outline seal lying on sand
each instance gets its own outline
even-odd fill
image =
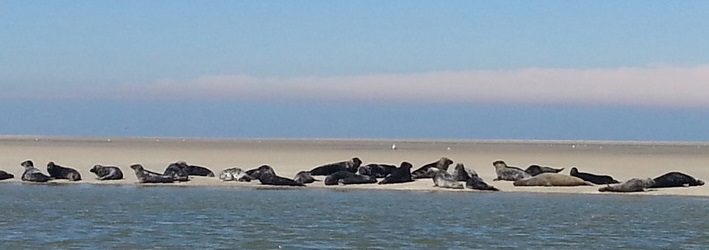
[[[589,173],[579,172],[577,168],[576,167],[572,167],[570,171],[570,175],[590,182],[596,184],[602,185],[603,184],[613,184],[618,183],[620,182],[607,175],[597,175]]]
[[[634,178],[620,184],[614,185],[613,186],[609,185],[598,189],[599,192],[640,192],[645,191],[654,184],[653,179],[648,178],[644,179]]]
[[[495,191],[500,191],[500,190],[496,188],[485,183],[483,179],[477,176],[472,176],[471,178],[466,181],[465,186],[466,188],[478,190]]]
[[[21,164],[25,169],[21,179],[22,181],[35,182],[46,182],[53,178],[43,174],[39,169],[35,168],[32,161],[31,160],[27,160],[21,163]]]
[[[299,171],[295,176],[293,180],[300,183],[305,184],[313,183],[314,182],[319,180],[314,179],[310,172],[306,171]]]
[[[2,170],[0,170],[0,180],[3,180],[10,179],[14,178],[14,175]]]
[[[438,160],[438,161],[430,163],[427,164],[419,168],[411,173],[413,179],[432,178],[435,173],[433,172],[428,172],[429,167],[430,168],[437,168],[444,171],[447,171],[449,167],[453,162],[450,158],[443,157]]]
[[[262,165],[253,173],[252,177],[258,179],[262,184],[266,185],[287,186],[306,186],[302,183],[300,183],[288,178],[277,176],[273,168],[267,165]]]
[[[97,176],[97,180],[119,180],[123,179],[123,173],[118,167],[112,166],[94,165],[89,171],[93,173]]]
[[[387,164],[378,164],[372,163],[374,164],[368,164],[364,166],[360,166],[357,171],[358,174],[371,176],[375,178],[384,178],[397,168],[396,166]]]
[[[661,188],[678,187],[701,186],[705,184],[703,181],[694,178],[686,174],[679,172],[670,172],[658,177],[653,179],[654,183],[650,188]]]
[[[359,158],[355,157],[350,160],[351,161],[346,161],[331,163],[313,168],[309,173],[314,176],[323,175],[329,175],[341,171],[348,171],[353,173],[357,172],[358,169],[362,162]]]
[[[371,184],[377,182],[376,178],[368,175],[363,175],[352,173],[348,171],[340,171],[327,176],[323,181],[325,185],[336,185],[341,184],[345,185],[354,184]]]
[[[536,176],[542,173],[557,173],[561,172],[564,168],[557,169],[545,166],[533,165],[531,165],[524,171],[532,176]]]
[[[387,176],[381,181],[377,184],[386,184],[401,183],[410,182],[414,181],[412,177],[411,172],[412,164],[408,162],[402,162],[400,166],[400,167],[395,170],[389,175]]]
[[[520,169],[516,167],[512,167],[508,166],[504,161],[499,160],[492,163],[495,168],[497,176],[497,178],[492,180],[495,181],[501,180],[510,181],[515,181],[520,179],[533,177],[531,175]]]
[[[49,162],[47,165],[47,170],[50,176],[56,179],[67,179],[71,181],[78,181],[82,179],[81,176],[78,171],[72,168],[64,167],[57,165],[53,162]]]
[[[183,170],[179,163],[177,162],[175,163],[171,163],[164,171],[162,175],[169,176],[174,176],[175,181],[179,181],[181,182],[185,181],[189,181],[189,176],[187,172]]]
[[[215,177],[215,174],[210,170],[202,166],[190,165],[183,161],[179,161],[175,163],[188,175],[194,176],[198,176]]]
[[[515,186],[575,186],[594,185],[591,183],[583,180],[579,178],[567,175],[560,174],[554,173],[543,173],[536,176],[528,178],[516,180],[513,184]]]
[[[246,182],[250,182],[252,178],[246,172],[241,169],[237,167],[232,168],[226,169],[221,172],[219,176],[219,179],[223,181],[233,181]]]
[[[446,171],[438,169],[439,168],[432,167],[427,170],[433,174],[432,179],[435,187],[455,189],[462,189],[465,187],[457,181],[454,176],[450,174]]]
[[[473,177],[477,177],[478,176],[476,172],[474,170],[466,168],[462,163],[458,163],[455,167],[452,175],[456,180],[457,181],[466,181]]]
[[[141,164],[134,164],[129,167],[134,170],[139,183],[173,183],[176,177],[173,175],[166,175],[160,174],[150,171],[145,170]]]

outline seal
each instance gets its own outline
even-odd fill
[[[219,176],[219,179],[223,181],[233,181],[246,182],[250,182],[253,178],[241,169],[237,167],[233,167],[235,168],[229,168],[222,171]]]
[[[46,182],[53,178],[51,178],[51,177],[43,174],[39,169],[35,168],[32,161],[31,160],[27,160],[21,163],[21,164],[25,169],[25,170],[21,178],[22,181],[33,182]]]
[[[212,171],[205,167],[201,166],[192,165],[188,165],[185,161],[179,161],[175,163],[188,175],[194,176],[198,176],[215,177],[215,175]]]
[[[517,180],[513,182],[513,186],[577,186],[594,185],[591,183],[583,180],[579,178],[567,175],[560,174],[554,173],[543,173],[536,176],[528,178],[522,179]]]
[[[388,164],[384,164],[372,163],[364,166],[360,166],[357,171],[358,174],[371,176],[375,178],[384,178],[397,168],[396,166]]]
[[[524,171],[519,168],[515,167],[508,166],[503,160],[493,161],[493,165],[496,171],[497,177],[492,181],[497,181],[501,180],[508,181],[515,181],[520,179],[533,177],[531,175]]]
[[[325,185],[336,185],[340,184],[344,185],[357,184],[372,184],[377,182],[376,178],[368,175],[363,175],[352,173],[348,171],[340,171],[327,176],[323,181]]]
[[[362,162],[357,156],[351,159],[352,160],[331,163],[316,167],[310,170],[310,174],[314,176],[324,176],[332,174],[336,172],[343,171],[348,171],[353,173],[357,172],[358,169]]]
[[[532,176],[534,176],[538,175],[542,173],[557,173],[561,172],[564,168],[561,168],[557,169],[545,166],[534,165],[530,165],[525,171],[526,172]]]
[[[175,176],[171,175],[166,175],[160,174],[150,171],[145,170],[141,164],[134,164],[129,167],[134,170],[139,183],[173,183],[175,180]]]
[[[466,168],[462,163],[458,163],[455,167],[453,172],[452,175],[457,181],[466,181],[473,177],[477,177],[478,175],[474,170]]]
[[[609,185],[598,189],[599,192],[640,192],[645,191],[654,184],[654,180],[649,178],[643,179],[638,178],[634,178],[613,186]]]
[[[302,183],[300,183],[288,178],[277,176],[273,168],[267,165],[262,165],[253,173],[252,177],[256,177],[261,183],[265,185],[286,186],[306,186]]]
[[[167,166],[162,175],[169,176],[174,176],[175,181],[183,182],[185,181],[189,181],[189,176],[187,172],[182,169],[179,162],[175,162],[177,163],[172,163]]]
[[[403,183],[410,182],[414,181],[412,177],[411,172],[412,164],[405,161],[401,163],[399,167],[377,184],[384,184]]]
[[[449,166],[454,162],[450,159],[445,157],[441,157],[438,161],[426,164],[423,166],[412,172],[411,176],[412,174],[413,179],[432,178],[434,173],[432,172],[428,172],[429,167],[430,168],[437,168],[444,171],[447,171]]]
[[[116,166],[112,166],[95,165],[89,170],[97,176],[97,180],[119,180],[123,179],[123,174],[121,170],[117,167]]]
[[[589,173],[579,172],[577,168],[576,167],[572,167],[570,171],[570,175],[598,185],[608,184],[612,184],[621,183],[610,176],[606,175],[598,175]]]
[[[76,170],[72,168],[64,167],[58,165],[53,162],[49,162],[47,165],[47,171],[52,178],[57,179],[67,179],[71,181],[78,181],[82,179],[80,173]]]
[[[14,175],[5,171],[1,170],[0,171],[0,180],[3,180],[10,179],[14,178]]]
[[[311,172],[305,171],[299,171],[295,176],[293,180],[300,183],[305,184],[313,183],[314,182],[319,180],[314,179],[310,173]]]
[[[654,183],[650,188],[661,188],[678,187],[701,186],[705,184],[704,182],[688,175],[680,172],[670,172],[653,179]]]
[[[496,188],[485,183],[483,179],[477,176],[472,176],[472,177],[467,180],[466,179],[465,187],[471,189],[479,190],[492,191],[500,191],[500,190]]]
[[[435,187],[454,189],[462,189],[465,187],[457,181],[454,176],[443,170],[433,167],[432,167],[427,170],[433,174],[432,179]]]

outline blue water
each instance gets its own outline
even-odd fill
[[[513,193],[372,191],[364,190],[343,191],[316,189],[274,189],[198,187],[143,187],[130,185],[116,186],[83,184],[73,185],[47,185],[6,183],[0,185],[0,196],[3,200],[0,210],[0,249],[30,248],[35,249],[79,248],[94,249],[182,249],[187,248],[230,249],[445,249],[534,248],[538,249],[679,248],[704,248],[709,242],[709,198],[666,196],[584,195]]]

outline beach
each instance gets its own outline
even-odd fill
[[[147,169],[161,173],[171,162],[181,161],[210,168],[218,177],[220,171],[227,168],[238,167],[244,170],[252,169],[265,164],[272,166],[278,175],[291,178],[298,172],[329,163],[348,160],[358,156],[364,163],[384,163],[398,165],[404,160],[413,164],[414,169],[447,156],[456,163],[461,163],[474,170],[489,184],[505,192],[564,193],[605,194],[597,191],[600,186],[568,187],[514,187],[510,181],[492,181],[496,176],[491,162],[502,159],[510,165],[524,168],[532,164],[563,168],[562,174],[568,174],[571,167],[576,166],[580,171],[608,175],[622,181],[632,178],[653,178],[672,171],[680,171],[701,180],[709,180],[709,143],[671,142],[537,141],[414,140],[388,139],[209,139],[187,138],[141,138],[2,136],[0,140],[0,169],[14,174],[16,178],[2,182],[19,182],[23,169],[19,164],[25,160],[33,160],[36,167],[46,173],[46,164],[51,161],[59,165],[77,169],[84,179],[75,183],[65,180],[52,180],[56,183],[132,185],[139,185],[130,165],[140,163]],[[374,189],[424,191],[482,192],[473,190],[453,190],[434,187],[431,179],[420,179],[410,183],[383,185],[372,184],[339,186],[326,186],[321,182],[309,183],[306,188],[347,189]],[[196,177],[187,182],[154,185],[242,187],[266,187],[257,181],[247,182],[222,181],[215,177]],[[635,193],[631,195],[664,195],[709,196],[709,186],[682,188],[667,188]],[[119,166],[124,174],[125,179],[114,181],[97,181],[95,175],[89,171],[94,164]],[[396,151],[391,148],[395,143]],[[321,181],[324,176],[317,176]]]

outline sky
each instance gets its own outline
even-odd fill
[[[701,1],[236,1],[1,1],[0,5],[0,116],[0,135],[171,137],[241,138],[352,138],[676,141],[709,141],[709,18],[709,2]]]

